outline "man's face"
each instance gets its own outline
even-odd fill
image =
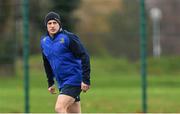
[[[50,36],[52,36],[58,32],[60,28],[60,26],[58,22],[54,20],[49,20],[47,24],[47,29]]]

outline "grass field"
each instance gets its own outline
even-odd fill
[[[126,112],[133,113],[138,112],[142,112],[141,78],[140,73],[140,68],[137,62],[133,63],[128,61],[124,59],[102,58],[92,58],[91,64],[92,64],[91,82],[92,82],[91,88],[89,92],[81,94],[82,112],[101,113],[106,113],[111,112],[115,113]],[[164,58],[160,60],[149,59],[148,70],[148,112],[176,112],[180,112],[180,96],[180,65],[177,64],[180,63],[180,58]],[[47,85],[44,71],[42,65],[42,61],[40,56],[33,56],[30,60],[30,112],[35,113],[33,112],[40,113],[45,112],[47,113],[54,112],[54,106],[56,99],[57,95],[52,95],[48,93],[47,89]],[[19,113],[24,112],[24,103],[23,72],[22,61],[18,60],[17,65],[16,76],[12,77],[0,77],[0,112],[12,113],[17,112]]]

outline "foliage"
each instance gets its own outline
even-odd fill
[[[9,0],[1,0],[0,3],[0,20],[2,23],[7,19],[3,17],[8,17],[9,15],[9,11],[8,10],[9,8],[8,3],[11,1]],[[1,27],[0,30],[1,32]]]
[[[72,13],[79,5],[81,0],[53,0],[52,3],[53,3],[52,10],[53,11],[55,11],[59,13],[61,17],[63,25],[63,28],[67,29],[72,31],[74,29],[75,23],[75,18],[73,18]]]

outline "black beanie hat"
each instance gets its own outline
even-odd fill
[[[46,27],[47,25],[47,24],[49,20],[56,20],[60,25],[61,20],[59,14],[56,13],[51,11],[52,12],[50,12],[46,15],[44,21]]]

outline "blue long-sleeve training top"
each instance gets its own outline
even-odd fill
[[[90,59],[88,54],[86,50],[83,46],[79,39],[76,35],[65,30],[62,30],[59,32],[52,38],[48,35],[42,37],[41,42],[41,47],[44,64],[46,74],[48,81],[48,87],[52,86],[54,83],[54,77],[56,80],[59,88],[61,88],[65,85],[67,84],[69,85],[80,86],[82,81],[83,82],[89,85],[90,85]]]

